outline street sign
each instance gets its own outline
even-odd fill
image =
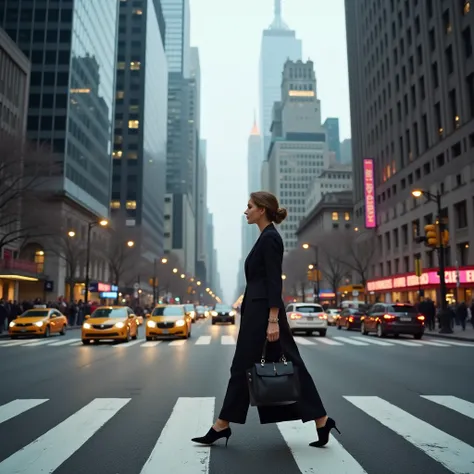
[[[46,292],[50,292],[54,291],[54,281],[50,281],[48,280],[44,282],[44,291]]]

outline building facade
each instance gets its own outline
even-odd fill
[[[375,159],[375,205],[380,258],[371,267],[372,290],[382,298],[414,301],[417,288],[407,284],[379,283],[391,278],[405,283],[414,270],[415,255],[421,254],[423,267],[435,272],[438,262],[434,253],[415,241],[415,237],[423,234],[423,226],[436,220],[437,209],[434,203],[411,197],[414,188],[441,194],[442,215],[451,234],[446,256],[448,269],[458,268],[463,276],[474,262],[474,167],[471,156],[474,145],[474,59],[472,41],[474,15],[469,2],[451,2],[430,0],[421,2],[372,1],[357,3],[346,0],[346,9],[354,173],[355,216],[360,227],[365,223],[363,158]],[[460,291],[455,291],[455,283],[449,282],[449,300],[469,301],[473,298],[474,282],[465,280],[460,283]],[[438,302],[434,288],[427,279],[421,286]]]
[[[299,61],[286,61],[284,68],[280,95],[281,101],[274,104],[272,128],[272,141],[268,154],[268,176],[269,190],[279,196],[281,206],[287,208],[289,216],[281,225],[280,229],[287,253],[297,246],[296,232],[300,221],[304,218],[306,211],[306,191],[315,178],[319,176],[329,165],[329,159],[326,132],[321,123],[321,109],[319,100],[316,93],[316,80],[312,61],[305,62]]]
[[[340,163],[344,165],[352,165],[352,140],[350,139],[346,139],[341,142],[340,146],[341,152],[341,159]]]
[[[196,277],[207,284],[210,277],[209,272],[209,259],[206,245],[208,237],[207,215],[208,211],[207,206],[207,144],[206,140],[200,140],[199,152],[198,171],[196,215]]]
[[[164,45],[165,31],[165,24],[159,0],[142,0],[138,2],[120,2],[119,38],[117,56],[117,71],[114,145],[113,154],[113,177],[111,202],[112,218],[121,219],[126,226],[136,228],[136,248],[143,257],[150,261],[164,254],[164,201],[166,177],[167,110],[168,78],[167,62]]]
[[[327,133],[328,147],[330,152],[334,153],[335,157],[335,161],[340,163],[341,159],[340,139],[339,130],[339,118],[327,118],[323,125]]]

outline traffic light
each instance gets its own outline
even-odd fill
[[[441,237],[441,240],[444,247],[447,247],[449,243],[449,231],[447,230],[443,230]]]
[[[422,273],[422,262],[420,258],[416,258],[415,261],[415,273],[417,277],[421,277]]]
[[[307,275],[308,281],[314,281],[312,282],[320,281],[321,279],[321,273],[319,270],[315,269],[311,269],[307,271]]]
[[[157,287],[158,285],[158,278],[156,277],[154,278],[149,278],[149,285],[153,287]]]
[[[438,224],[429,224],[424,226],[426,241],[427,246],[434,248],[439,247],[439,229]]]

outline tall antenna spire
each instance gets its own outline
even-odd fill
[[[281,0],[274,0],[274,19],[271,25],[270,24],[270,29],[277,30],[289,30],[289,28],[285,23],[282,18]]]
[[[281,0],[274,0],[274,9],[275,19],[280,19],[281,21]]]

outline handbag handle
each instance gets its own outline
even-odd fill
[[[262,352],[261,360],[260,362],[262,367],[264,366],[266,362],[265,357],[266,359],[266,352],[268,340],[266,339],[264,343],[263,349]],[[281,351],[280,361],[284,363],[284,365],[287,365],[287,360],[285,356],[280,342],[278,341],[280,345]]]

